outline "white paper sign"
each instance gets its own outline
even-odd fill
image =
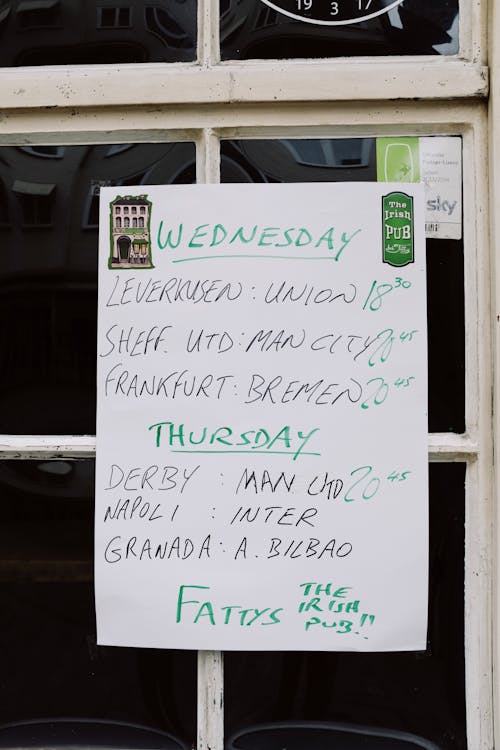
[[[367,651],[424,649],[426,644],[428,554],[426,293],[423,189],[421,185],[346,183],[102,188],[101,192],[99,275],[98,388],[95,553],[98,643],[111,645],[197,649]]]

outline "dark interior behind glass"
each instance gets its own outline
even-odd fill
[[[35,146],[0,148],[0,241],[2,248],[2,261],[0,269],[0,344],[2,351],[0,362],[0,432],[16,434],[94,434],[97,303],[97,258],[99,190],[101,186],[190,183],[196,181],[195,148],[193,143],[131,144],[88,146]]]
[[[379,653],[262,653],[226,652],[225,657],[226,750],[297,750],[301,747],[319,750],[336,747],[349,750],[417,750],[422,747],[429,748],[424,739],[434,743],[435,750],[462,750],[466,747],[463,602],[464,594],[464,486],[465,466],[461,464],[430,464],[430,582],[428,648],[425,652]],[[362,729],[365,734],[343,739],[335,736],[335,730],[346,724]],[[400,744],[392,744],[377,737],[377,731],[400,734]],[[421,744],[404,744],[400,733],[409,733],[423,739]],[[323,723],[321,737],[314,736],[318,721]],[[272,732],[273,725],[281,730]]]
[[[0,531],[0,588],[3,604],[0,626],[1,677],[0,682],[0,747],[45,747],[72,746],[125,747],[124,738],[128,747],[170,748],[162,732],[177,738],[172,748],[190,748],[196,737],[196,653],[96,646],[93,590],[93,557],[94,461],[0,461],[0,505],[3,519]],[[138,733],[135,724],[161,731],[156,738]],[[36,726],[4,728],[5,722],[36,722]]]
[[[0,0],[0,67],[21,66],[108,64],[192,61],[196,59],[197,19],[197,0],[154,0],[148,3],[141,0],[128,0],[121,2],[112,0]]]
[[[388,0],[340,0],[332,3],[328,0],[220,0],[220,31],[222,60],[304,58],[329,58],[361,56],[458,54],[458,0],[406,0],[398,5]],[[358,19],[352,23],[329,24],[337,18],[351,18]],[[344,6],[353,9],[344,11]]]

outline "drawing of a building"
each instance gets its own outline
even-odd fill
[[[151,252],[150,233],[150,215],[151,203],[145,194],[138,196],[120,196],[110,203],[111,241],[111,250],[109,264],[109,268],[129,268],[134,267],[149,268],[153,267]]]

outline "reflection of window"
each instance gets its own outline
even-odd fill
[[[138,220],[138,226],[142,228],[144,227],[144,217],[140,216]]]
[[[109,147],[105,157],[110,157],[119,154],[132,148],[132,144],[114,144]]]
[[[22,212],[22,221],[25,226],[50,226],[52,222],[52,210],[55,185],[30,182],[16,180],[13,186],[13,191],[17,196]]]
[[[49,27],[59,25],[61,21],[59,4],[59,0],[23,0],[19,5],[17,11],[18,23],[21,28],[26,28]]]
[[[164,40],[167,45],[176,48],[188,48],[192,46],[192,42],[185,32],[168,12],[162,8],[148,7],[145,11],[146,26],[149,31]]]
[[[231,8],[231,0],[220,0],[220,16],[221,18],[226,15],[226,14]]]
[[[327,167],[365,167],[369,164],[371,143],[371,139],[354,138],[350,139],[323,139],[285,140],[284,144],[294,157],[297,163],[308,166]]]
[[[136,214],[137,212],[137,208],[136,206],[132,206],[131,209],[132,214]]]
[[[100,195],[100,191],[101,187],[110,186],[114,183],[110,180],[102,180],[90,179],[90,194],[98,197]]]
[[[129,207],[127,206],[126,205],[123,209],[124,213],[127,214],[129,213]]]
[[[115,221],[116,225],[117,228],[121,228],[122,224],[121,219],[121,217],[117,216]]]
[[[86,208],[86,217],[84,217],[83,227],[88,229],[93,228],[98,226],[99,216],[99,196],[91,193],[88,198]]]
[[[130,220],[128,216],[124,218],[124,226],[125,228],[129,228],[130,226]]]
[[[38,225],[43,226],[50,226],[52,217],[51,206],[51,196],[34,195],[20,194],[18,197],[20,203],[23,216],[23,225],[32,226]]]
[[[0,226],[5,225],[9,223],[9,219],[7,197],[6,192],[4,186],[0,180]]]
[[[0,2],[0,26],[5,21],[6,21],[11,11],[11,5],[10,0],[6,1],[8,2]]]
[[[118,184],[125,186],[130,185],[135,185],[142,184],[146,175],[146,172],[140,172],[142,173],[134,174],[121,180]]]
[[[106,8],[102,7],[97,9],[97,28],[129,28],[131,25],[131,8],[127,7],[114,7]]]
[[[116,214],[121,214],[121,208],[120,206],[116,206],[115,209]]]
[[[267,6],[261,5],[263,6],[259,9],[259,13],[255,22],[254,28],[255,30],[262,29],[277,23],[277,15],[276,11]]]
[[[140,208],[140,212],[141,214],[145,214],[145,206],[141,206]]]
[[[33,146],[26,146],[20,147],[20,150],[28,154],[39,157],[48,158],[57,158],[59,159],[64,157],[65,147],[61,146],[41,145],[35,145]]]
[[[133,228],[137,228],[138,224],[137,222],[137,218],[135,216],[132,220],[132,226]]]

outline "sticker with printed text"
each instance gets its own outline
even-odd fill
[[[413,200],[411,196],[401,192],[394,192],[382,197],[383,225],[383,262],[396,267],[402,267],[414,262],[413,229]]]
[[[441,239],[462,239],[462,147],[461,138],[457,136],[430,136],[423,137],[377,138],[377,182],[392,182],[397,181],[407,183],[423,182],[425,186],[425,221],[426,237]]]

